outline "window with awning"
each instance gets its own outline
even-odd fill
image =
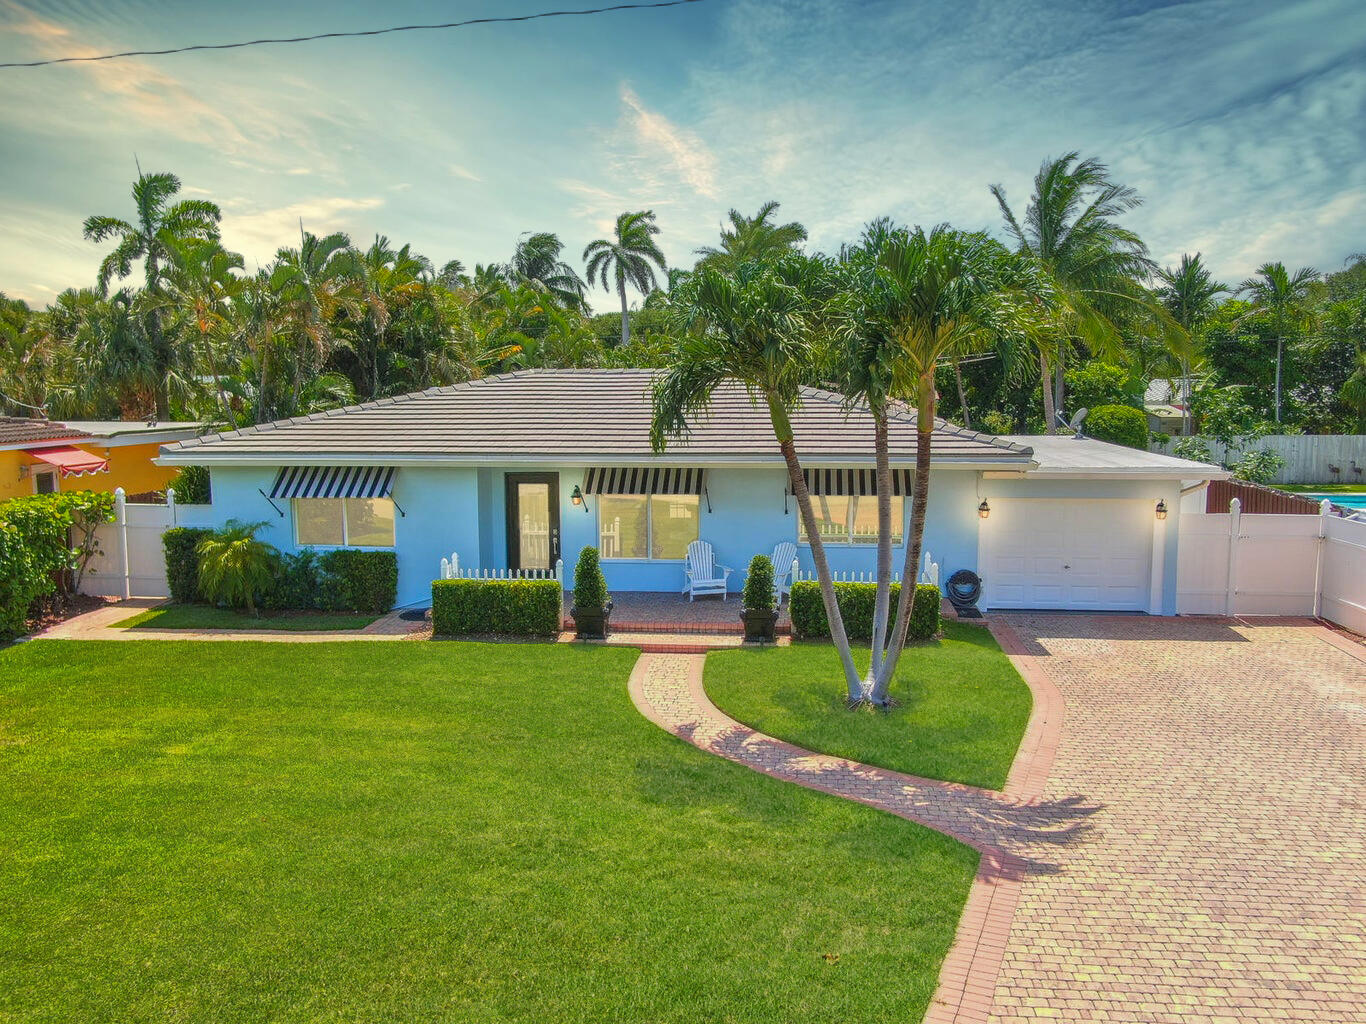
[[[877,544],[876,472],[872,469],[805,469],[804,473],[820,535],[825,544]],[[903,540],[904,498],[913,490],[913,470],[894,468],[891,472],[891,487],[892,544],[899,545]],[[805,524],[799,520],[799,541],[809,543]]]
[[[395,467],[344,466],[340,467],[292,466],[280,468],[270,494],[270,498],[390,498],[395,472]]]
[[[599,547],[602,557],[609,559],[675,560],[684,558],[689,544],[700,536],[700,497],[705,487],[705,470],[691,468],[593,467],[586,474],[584,492],[598,497]]]
[[[854,496],[875,496],[877,492],[876,481],[876,471],[872,469],[804,469],[803,474],[808,491],[813,495]],[[911,495],[913,488],[913,470],[901,468],[891,470],[892,495],[899,497]]]
[[[661,495],[702,494],[705,482],[705,471],[698,468],[593,467],[588,470],[584,488],[584,493],[602,495],[631,494],[644,495],[657,494]]]
[[[315,467],[300,466],[280,468],[269,498],[290,500],[293,506],[296,540],[299,545],[363,547],[392,547],[395,542],[395,507],[391,496],[396,469],[392,467]]]
[[[109,465],[108,460],[73,446],[59,446],[55,447],[28,451],[28,455],[42,462],[57,468],[63,478],[74,476],[88,475],[108,471]]]

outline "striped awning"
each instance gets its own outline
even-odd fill
[[[698,468],[593,467],[588,470],[584,490],[586,494],[652,494],[669,495],[692,494],[700,495],[703,491],[705,471]]]
[[[330,467],[292,466],[279,469],[270,498],[381,498],[390,496],[395,472],[395,467],[337,466]]]
[[[804,474],[805,482],[810,493],[814,495],[831,496],[871,496],[876,494],[876,474],[874,469],[805,469]],[[913,489],[913,471],[909,469],[891,469],[892,491],[893,496],[909,496]]]

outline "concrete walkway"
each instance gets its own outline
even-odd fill
[[[1208,1024],[1250,1021],[1366,1021],[1366,650],[1310,622],[1254,625],[1212,620],[1073,615],[1008,617],[992,628],[1034,692],[1035,711],[1003,794],[917,778],[802,750],[735,723],[711,704],[701,686],[702,656],[644,654],[631,678],[631,696],[649,719],[701,748],[779,778],[878,807],[949,834],[984,854],[927,1022],[1115,1021]]]

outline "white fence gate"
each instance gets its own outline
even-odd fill
[[[1358,632],[1366,633],[1366,521],[1334,515],[1325,501],[1321,515],[1243,515],[1235,498],[1228,514],[1181,514],[1177,609],[1179,614],[1256,615],[1321,615]]]
[[[212,505],[176,505],[173,490],[168,488],[166,505],[126,503],[123,488],[115,490],[115,522],[98,526],[95,535],[98,550],[89,562],[81,581],[80,593],[121,598],[138,597],[169,597],[162,536],[165,531],[174,526],[209,527],[212,523]]]

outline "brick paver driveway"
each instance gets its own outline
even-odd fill
[[[1099,808],[1073,842],[1024,855],[1027,865],[992,1000],[991,1021],[1037,1020],[1155,1022],[1366,1021],[1366,662],[1329,643],[1320,628],[1097,616],[1014,616],[1006,620],[1061,692],[1065,710],[1061,739],[1044,789],[1045,800],[1079,796]]]

